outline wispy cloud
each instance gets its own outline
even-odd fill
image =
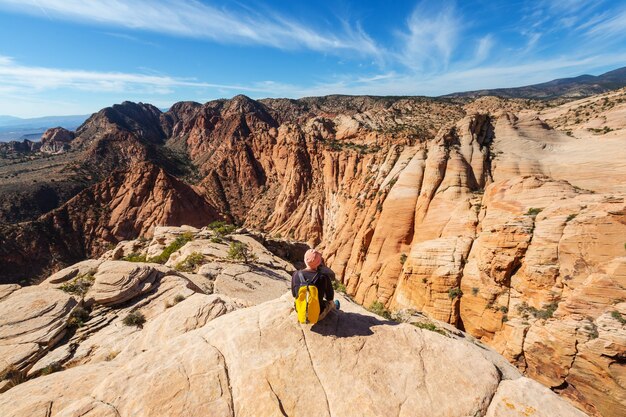
[[[63,88],[67,88],[97,92],[148,92],[156,94],[165,94],[170,93],[172,88],[179,87],[214,88],[229,90],[257,92],[264,91],[257,88],[238,85],[219,84],[204,82],[186,78],[179,78],[163,75],[117,72],[106,72],[88,71],[76,69],[66,69],[32,66],[23,65],[6,56],[0,56],[0,87],[17,89],[21,88],[27,91],[40,91]]]
[[[403,64],[418,71],[425,72],[433,72],[446,69],[456,46],[459,32],[462,26],[462,22],[457,16],[456,11],[452,4],[445,4],[434,9],[432,3],[420,2],[413,11],[407,21],[407,31],[398,33],[403,45],[399,58]]]
[[[334,33],[328,30],[317,30],[298,21],[270,11],[262,14],[242,8],[235,10],[214,7],[195,0],[135,0],[129,1],[111,0],[0,0],[0,6],[6,8],[35,15],[43,13],[50,17],[86,23],[92,23],[137,30],[144,30],[179,36],[205,39],[225,43],[254,44],[284,49],[305,48],[323,52],[348,51],[357,54],[377,55],[379,51],[376,44],[358,25],[354,26],[345,23],[340,32]]]
[[[592,38],[603,41],[610,40],[617,41],[626,37],[626,6],[616,13],[606,13],[599,15],[591,25],[587,26],[586,35]]]
[[[419,74],[391,73],[369,77],[352,77],[348,74],[331,82],[321,82],[310,86],[286,84],[275,82],[267,82],[257,85],[260,89],[271,90],[271,96],[300,97],[333,94],[398,95],[441,95],[461,91],[503,87],[512,87],[538,83],[560,77],[563,72],[569,72],[577,76],[582,71],[607,65],[618,65],[626,61],[626,52],[622,53],[606,54],[544,60],[534,60],[523,63],[500,63],[450,71],[425,77]]]
[[[473,60],[474,63],[480,63],[484,61],[489,55],[494,44],[494,39],[492,35],[488,34],[480,39],[477,46],[475,56]]]

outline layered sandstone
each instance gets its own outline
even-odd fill
[[[0,407],[5,417],[43,414],[49,416],[179,416],[209,413],[218,416],[273,416],[278,415],[325,416],[378,415],[392,413],[401,416],[511,416],[513,412],[531,412],[538,416],[575,417],[586,415],[538,383],[524,377],[488,348],[476,346],[470,337],[441,331],[449,337],[411,325],[383,320],[342,296],[342,311],[332,313],[325,321],[313,326],[299,324],[295,316],[291,295],[280,289],[267,301],[255,303],[237,301],[242,289],[232,288],[208,295],[182,273],[164,266],[102,259],[81,264],[28,289],[3,288],[0,312],[9,319],[0,323],[0,340],[48,342],[46,351],[35,357],[2,365],[12,367],[0,396]],[[216,235],[209,230],[163,228],[152,242],[136,242],[135,249],[147,251],[169,233],[193,233],[193,240],[172,255],[182,257],[190,247],[205,254],[202,259],[212,265],[204,274],[209,278],[212,270],[244,265],[256,271],[260,279],[288,282],[289,273],[279,265],[287,266],[265,248],[248,240],[250,236],[238,234],[225,237],[247,243],[259,261],[243,265],[222,257],[217,244],[202,238]],[[73,275],[75,270],[94,275],[94,282],[79,303],[83,312],[80,323],[71,320],[76,300],[62,291],[63,285],[84,275]],[[37,321],[12,322],[11,317],[16,304],[30,317],[41,316]],[[128,291],[143,288],[141,275],[151,269],[155,274],[148,291]],[[128,313],[142,314],[146,322],[139,325],[124,325]],[[99,297],[106,281],[106,294],[126,294],[124,303],[111,303],[110,297]],[[70,333],[63,339],[48,337],[64,326]],[[42,308],[52,313],[42,316],[38,313]],[[61,299],[72,300],[70,304],[57,302]],[[47,308],[51,305],[69,308]]]

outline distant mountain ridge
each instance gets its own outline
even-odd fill
[[[505,98],[553,99],[561,97],[566,98],[581,98],[621,88],[626,86],[626,67],[622,67],[605,73],[599,76],[587,75],[581,75],[576,77],[557,79],[543,83],[519,87],[478,90],[463,92],[458,92],[442,96],[448,98],[463,98],[487,96],[497,96]]]
[[[70,130],[74,130],[82,124],[90,115],[47,116],[34,118],[22,118],[6,115],[0,115],[0,141],[18,140],[27,139],[37,141],[42,134],[49,128],[54,127],[62,127]]]

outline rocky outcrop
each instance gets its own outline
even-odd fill
[[[124,239],[133,238],[139,235],[150,236],[156,226],[189,224],[196,226],[205,225],[220,217],[216,211],[192,188],[153,164],[136,164],[132,170],[114,172],[107,180],[84,191],[62,206],[35,221],[20,225],[8,227],[0,234],[0,255],[2,259],[4,277],[31,275],[36,276],[51,267],[70,263],[86,258],[91,254],[100,253],[109,245]]]
[[[45,131],[40,140],[41,144],[40,151],[46,153],[58,153],[69,149],[69,144],[75,137],[74,131],[73,132],[61,127],[54,127]]]
[[[209,408],[212,415],[225,416],[323,415],[350,416],[358,409],[361,416],[376,416],[390,413],[411,416],[509,416],[514,411],[557,417],[581,417],[585,415],[538,383],[525,378],[492,351],[458,332],[429,331],[407,323],[395,323],[374,315],[341,295],[342,309],[314,326],[298,324],[291,296],[282,289],[268,300],[244,309],[237,299],[243,290],[230,286],[218,294],[205,294],[182,273],[163,266],[132,262],[94,260],[80,265],[41,284],[24,289],[6,288],[0,306],[0,317],[11,317],[11,303],[22,299],[27,292],[30,300],[47,298],[47,302],[19,303],[32,318],[42,309],[56,312],[38,319],[57,326],[43,328],[36,323],[3,321],[0,326],[2,339],[19,337],[41,342],[61,323],[71,331],[65,338],[50,341],[44,355],[26,360],[20,370],[6,373],[0,401],[4,416],[39,415],[170,416],[203,414]],[[279,266],[283,262],[245,235],[225,236],[248,244],[260,263],[240,264],[222,257],[211,241],[202,238],[214,234],[210,229],[186,230],[194,238],[175,253],[180,258],[190,246],[208,255],[201,255],[211,271],[245,265],[267,280],[288,281],[289,274]],[[72,275],[72,270],[93,272],[94,281],[81,300],[81,314],[47,307],[60,297],[77,301],[63,292],[84,275]],[[138,289],[145,280],[129,278],[150,269],[160,271],[147,291],[128,291],[131,285]],[[106,293],[128,294],[123,303],[111,303],[109,297],[98,298],[106,281]],[[147,252],[158,240],[136,243]],[[171,228],[160,230],[159,238],[177,232]]]
[[[0,313],[0,375],[4,376],[0,382],[0,391],[11,386],[10,377],[15,377],[36,362],[64,337],[67,331],[67,319],[79,302],[76,298],[57,290],[35,287],[28,287],[17,289],[12,286],[0,285]]]

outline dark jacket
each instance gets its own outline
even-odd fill
[[[322,266],[316,271],[301,270],[305,279],[310,282],[317,273],[318,275],[317,279],[314,284],[317,288],[320,301],[320,309],[324,309],[327,301],[332,301],[334,298],[334,291],[332,285],[332,280],[335,276],[334,272],[326,267]],[[298,270],[292,275],[291,288],[293,297],[295,298],[301,285],[300,279],[298,275]]]

